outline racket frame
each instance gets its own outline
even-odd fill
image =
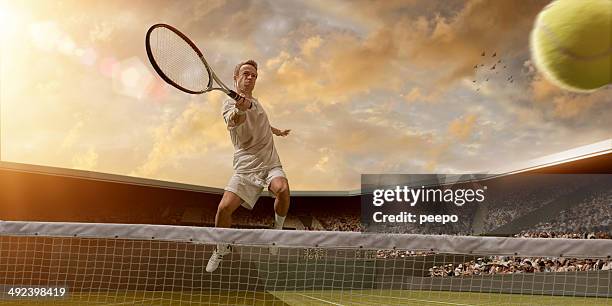
[[[212,68],[207,62],[203,54],[191,40],[184,34],[174,27],[167,24],[159,23],[150,27],[147,32],[145,38],[145,47],[148,58],[154,69],[163,80],[169,84],[182,91],[192,94],[201,94],[215,90],[219,90],[225,93],[232,98],[236,100],[240,97],[236,92],[228,88],[218,77]],[[176,83],[166,75],[156,62],[151,49],[150,38],[151,34],[155,29],[161,27],[166,28],[173,32],[181,38],[194,50],[205,67],[208,74],[208,83],[205,90],[199,91],[190,90]],[[213,87],[213,80],[221,86],[219,87]]]

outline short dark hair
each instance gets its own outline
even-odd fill
[[[250,59],[245,61],[244,61],[236,65],[234,72],[234,78],[237,78],[239,73],[240,68],[244,65],[249,65],[253,66],[256,70],[258,69],[258,65],[254,60]]]

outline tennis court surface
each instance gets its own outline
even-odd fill
[[[526,239],[515,238],[373,234],[338,232],[247,230],[147,225],[28,222],[14,222],[0,221],[0,283],[3,288],[0,305],[54,304],[59,305],[612,305],[612,271],[600,268],[609,264],[612,240]],[[33,288],[64,287],[68,291],[65,297],[27,299],[7,296],[6,289],[11,286]],[[226,257],[217,271],[209,274],[203,270],[216,242],[233,243],[234,251]]]
[[[538,305],[590,305],[597,306],[610,305],[611,301],[605,298],[552,296],[509,294],[497,294],[461,292],[381,290],[327,291],[310,291],[294,291],[259,293],[234,291],[228,292],[187,293],[153,292],[108,292],[101,294],[89,294],[83,295],[75,294],[68,298],[53,300],[32,299],[19,301],[15,300],[3,300],[0,304],[5,305],[30,305],[34,302],[38,303],[62,305],[81,305],[85,304],[106,305],[293,305],[458,305]]]

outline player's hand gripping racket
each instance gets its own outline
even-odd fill
[[[153,67],[163,80],[180,90],[192,94],[200,94],[215,90],[221,90],[236,101],[242,97],[230,89],[222,82],[219,79],[206,61],[202,53],[192,41],[188,37],[172,26],[165,24],[155,24],[149,28],[146,34],[145,45],[148,57]],[[220,87],[213,87],[213,80],[217,83]]]

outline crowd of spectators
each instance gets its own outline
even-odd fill
[[[358,232],[362,230],[361,220],[359,215],[349,214],[335,215],[317,214],[316,218],[321,224],[325,230],[332,231],[349,231]]]
[[[513,257],[494,256],[490,257],[483,257],[457,264],[450,263],[429,268],[429,276],[436,277],[469,276],[483,275],[504,274],[537,273],[540,272],[564,272],[612,270],[612,259],[605,260],[601,259],[550,258],[529,258]]]
[[[444,209],[444,214],[453,214],[458,216],[458,222],[445,224],[433,223],[426,224],[406,223],[368,225],[368,231],[393,233],[436,234],[471,235],[475,232],[475,223],[482,222],[482,232],[488,233],[534,211],[564,198],[579,191],[587,192],[587,188],[594,188],[589,192],[594,192],[598,195],[563,212],[559,217],[548,223],[541,223],[530,229],[540,232],[564,232],[568,235],[580,232],[610,232],[610,220],[612,220],[612,192],[597,193],[599,188],[592,177],[581,177],[579,181],[575,176],[530,176],[512,181],[499,182],[497,186],[489,186],[489,196],[486,200],[486,212],[480,221],[476,220],[478,205],[448,206]],[[326,211],[322,212],[313,212],[313,216],[319,220],[325,230],[338,231],[359,231],[364,229],[361,223],[361,216],[357,213],[352,212],[346,213],[339,211]],[[419,210],[412,213],[420,213]],[[551,210],[551,214],[556,213]]]
[[[558,216],[554,217],[551,221],[538,223],[534,226],[534,230],[539,231],[552,231],[573,232],[596,231],[610,231],[612,219],[612,190],[600,192],[579,204],[568,209],[561,211]]]
[[[540,231],[533,230],[529,231],[523,231],[519,233],[514,235],[515,238],[553,238],[576,239],[612,239],[612,233],[603,231],[591,232],[569,232],[547,231]]]
[[[576,179],[569,176],[559,176],[549,180],[518,180],[488,186],[487,211],[480,221],[484,228],[484,234],[489,232],[553,201],[575,191],[590,182],[586,181],[579,184],[567,184]],[[378,228],[366,227],[362,225],[360,207],[334,206],[309,207],[302,209],[300,216],[308,216],[304,224],[306,230],[350,231],[355,232],[368,231],[391,233],[473,235],[476,213],[479,205],[467,205],[461,206],[450,205],[443,210],[443,214],[455,214],[459,216],[457,223],[443,225],[438,223],[421,224],[405,222],[406,223],[383,224]],[[612,234],[610,230],[610,221],[612,217],[612,190],[597,191],[591,198],[561,212],[550,221],[539,223],[522,232],[514,237],[565,238],[579,238],[583,239],[598,238],[610,239]],[[82,214],[75,218],[82,222],[139,223],[186,225],[183,221],[186,205],[173,205],[154,209],[130,209],[122,213],[116,209],[111,213]],[[248,211],[240,208],[233,216],[233,223],[238,227],[267,227],[273,224],[274,216],[270,209]],[[216,205],[202,207],[201,220],[202,226],[210,226],[214,224]],[[314,221],[310,225],[309,218]]]
[[[511,222],[551,202],[575,191],[587,182],[582,182],[576,183],[572,177],[550,177],[539,182],[534,182],[528,181],[514,184],[501,191],[493,193],[491,197],[487,198],[486,203],[488,207],[488,213],[484,220],[484,228],[485,232],[489,232],[495,229]]]
[[[248,226],[265,227],[271,227],[274,221],[274,216],[272,212],[265,214],[253,214],[246,212],[241,211],[236,213],[233,217],[233,221],[235,224]]]
[[[436,253],[432,252],[418,251],[396,250],[377,250],[376,258],[403,258],[417,256],[422,256],[433,255]]]

